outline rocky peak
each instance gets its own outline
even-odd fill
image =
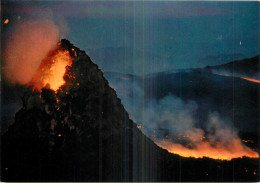
[[[35,180],[54,181],[71,181],[124,180],[126,181],[133,180],[133,150],[140,146],[137,142],[143,140],[151,142],[154,147],[156,147],[154,143],[145,137],[132,121],[117,96],[115,90],[110,87],[102,72],[97,65],[93,63],[87,54],[71,44],[68,40],[62,39],[58,47],[69,51],[70,55],[73,59],[71,66],[67,66],[66,74],[64,76],[65,84],[60,87],[56,92],[47,87],[43,88],[39,91],[28,89],[28,92],[24,94],[24,107],[16,113],[15,122],[8,130],[3,137],[3,166],[7,168],[3,173],[4,180],[25,181]]]

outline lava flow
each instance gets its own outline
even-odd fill
[[[207,157],[212,159],[225,160],[230,160],[234,158],[240,158],[244,157],[255,158],[259,158],[259,154],[256,152],[247,147],[242,144],[240,139],[236,138],[231,141],[232,142],[227,145],[222,144],[224,143],[219,142],[212,145],[210,142],[201,140],[200,142],[192,143],[188,144],[188,146],[182,145],[183,144],[173,142],[168,139],[160,140],[155,140],[156,144],[174,154],[177,154],[183,157],[187,157],[200,158]]]
[[[39,90],[43,87],[47,87],[55,91],[56,91],[60,88],[59,87],[65,84],[64,76],[66,72],[66,68],[67,66],[71,66],[72,62],[72,58],[70,55],[69,51],[59,48],[53,53],[43,60],[40,66],[32,80],[30,84],[35,88]]]
[[[244,77],[239,77],[245,80],[252,81],[250,82],[260,83],[260,80],[258,80],[250,78]]]
[[[214,71],[214,75],[215,74],[228,77],[234,77],[239,78],[252,82],[256,83],[260,83],[260,80],[254,79],[255,78],[250,78],[239,76],[234,76],[236,75],[233,76],[229,74],[221,73],[215,73]]]

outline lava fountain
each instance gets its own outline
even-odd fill
[[[67,66],[71,66],[73,58],[70,56],[70,52],[59,47],[59,48],[54,51],[48,56],[43,60],[39,68],[33,78],[30,84],[34,88],[39,90],[44,87],[46,87],[56,91],[60,88],[59,87],[65,84],[64,75],[65,75]]]

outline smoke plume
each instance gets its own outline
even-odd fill
[[[33,20],[31,21],[19,22],[9,38],[6,42],[3,55],[4,63],[4,72],[6,79],[13,83],[26,84],[30,81],[40,65],[41,62],[45,57],[51,48],[53,48],[57,42],[59,38],[59,28],[50,20]]]
[[[199,112],[197,103],[193,101],[185,101],[170,94],[160,99],[152,99],[146,98],[144,91],[136,82],[129,80],[120,82],[117,80],[110,79],[110,84],[117,92],[132,119],[136,122],[143,132],[155,141],[161,147],[166,149],[170,152],[186,157],[190,157],[201,158],[205,156],[215,159],[231,160],[233,158],[238,158],[244,156],[258,158],[259,154],[242,144],[241,140],[238,136],[236,129],[231,125],[232,123],[226,119],[221,118],[218,113],[212,111],[207,114],[207,118],[203,125],[199,124],[195,116]]]

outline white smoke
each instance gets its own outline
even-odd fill
[[[112,84],[111,86],[116,90],[131,118],[138,124],[142,124],[142,131],[156,142],[160,146],[171,152],[179,154],[186,152],[192,154],[197,157],[202,157],[211,154],[211,158],[224,158],[228,159],[246,156],[258,156],[258,154],[249,148],[242,144],[236,130],[227,119],[222,119],[217,112],[213,111],[209,113],[204,126],[198,125],[195,116],[198,111],[198,104],[193,101],[185,101],[170,94],[159,100],[146,98],[144,91],[136,82],[132,82],[131,80],[122,82],[110,80]]]

